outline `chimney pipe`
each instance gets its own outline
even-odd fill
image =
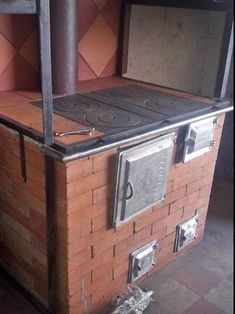
[[[78,0],[51,0],[51,38],[52,60],[52,69],[53,91],[54,93],[65,94],[70,94],[75,93],[77,89],[78,73]]]

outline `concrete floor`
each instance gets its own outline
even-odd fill
[[[140,286],[155,292],[153,297],[155,301],[151,303],[144,313],[147,314],[216,314],[233,313],[233,187],[231,183],[217,182],[214,185],[212,195],[204,238],[202,242],[192,249],[143,282]],[[19,293],[4,281],[2,285],[0,280],[0,313],[9,314],[22,314],[39,313]]]

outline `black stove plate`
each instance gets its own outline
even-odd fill
[[[53,107],[56,114],[60,115],[69,119],[97,129],[98,130],[107,134],[119,133],[119,132],[132,129],[152,123],[157,120],[143,116],[131,111],[124,108],[120,108],[94,100],[79,94],[56,98],[53,99]],[[165,118],[161,115],[156,116],[158,122]],[[42,105],[41,101],[37,102],[33,102],[33,104],[40,106]]]
[[[207,108],[205,104],[199,102],[193,101],[163,93],[154,90],[132,85],[128,85],[119,87],[81,94],[70,95],[53,99],[54,112],[57,114],[72,120],[94,128],[108,135],[115,134],[131,130],[157,122],[161,122],[173,118],[184,115],[191,112]],[[32,103],[41,107],[41,101],[37,102]]]
[[[136,106],[148,109],[149,111],[160,113],[169,117],[174,117],[181,114],[187,113],[205,108],[209,105],[195,101],[190,100],[150,89],[134,85],[128,85],[124,86],[101,90],[92,93],[97,95],[106,97],[109,103],[113,98],[117,101],[124,102]]]

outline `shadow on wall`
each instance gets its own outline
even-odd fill
[[[227,180],[232,181],[234,176],[233,161],[233,112],[229,112],[226,116],[222,137],[217,162],[215,173],[215,180]]]
[[[234,175],[233,162],[234,155],[233,154],[233,147],[234,125],[233,112],[230,112],[226,114],[226,116],[222,137],[218,156],[216,168],[215,173],[215,180],[229,180],[229,181],[233,180]],[[230,73],[227,90],[226,97],[233,100],[233,59],[232,61],[230,71]]]

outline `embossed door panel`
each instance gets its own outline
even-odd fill
[[[188,131],[186,136],[185,143],[183,158],[183,162],[186,162],[207,152],[214,147],[214,143],[213,139],[214,135],[214,130],[217,119],[216,117],[209,117],[211,118],[204,119],[190,124],[188,128]]]
[[[126,221],[150,206],[159,202],[164,199],[169,166],[171,159],[174,139],[174,135],[170,134],[137,146],[127,150],[121,151],[119,155],[116,190],[115,205],[115,214],[114,225],[116,225]]]

